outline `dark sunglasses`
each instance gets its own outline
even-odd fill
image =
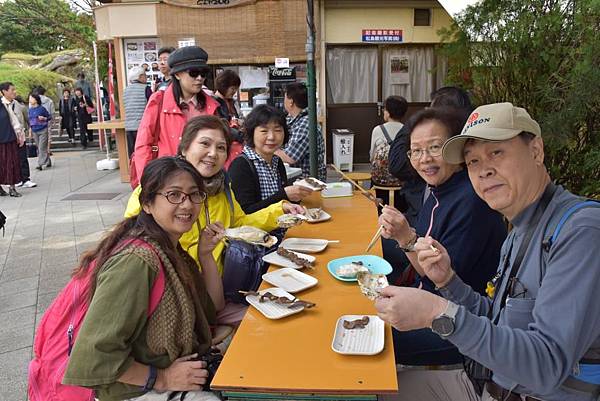
[[[203,77],[201,78],[206,78],[208,75],[210,71],[209,69],[191,69],[187,71],[190,77],[195,79],[196,78],[199,76]]]

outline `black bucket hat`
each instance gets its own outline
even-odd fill
[[[168,64],[170,68],[170,74],[174,74],[178,72],[186,71],[192,69],[204,69],[208,67],[207,63],[208,55],[203,49],[197,46],[188,46],[177,49],[168,56]]]

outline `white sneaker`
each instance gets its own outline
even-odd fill
[[[21,187],[25,184],[22,182],[18,182],[20,183],[15,184],[15,187]]]
[[[37,184],[29,180],[27,181],[21,185],[22,187],[26,188],[30,188],[37,187]]]

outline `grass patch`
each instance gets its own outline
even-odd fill
[[[72,82],[73,80],[66,76],[43,70],[36,69],[20,68],[10,65],[0,63],[0,82],[10,81],[14,84],[18,92],[21,96],[26,97],[33,87],[39,85],[45,87],[47,91],[46,95],[56,100],[58,99],[56,92],[57,90],[57,83],[64,82]]]

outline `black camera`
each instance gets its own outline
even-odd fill
[[[207,364],[206,368],[208,372],[208,376],[206,382],[203,387],[203,391],[210,391],[210,385],[219,367],[222,360],[223,360],[223,356],[219,350],[215,348],[212,348],[206,353],[197,359],[203,361]]]

